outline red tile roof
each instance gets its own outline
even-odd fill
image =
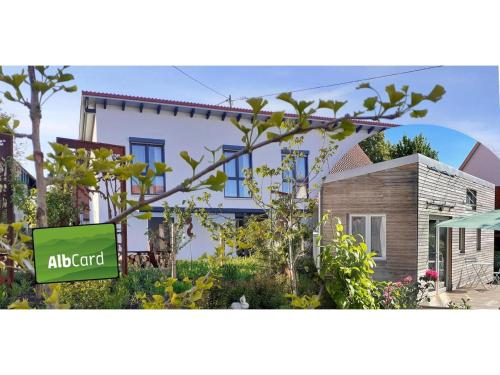
[[[331,170],[331,174],[340,172],[373,164],[369,158],[359,145],[357,144],[350,150],[345,154],[342,157]]]
[[[94,97],[99,98],[108,99],[137,101],[140,102],[179,106],[194,108],[198,108],[210,110],[218,110],[226,112],[246,113],[251,114],[253,113],[251,109],[240,108],[217,105],[206,104],[190,102],[172,100],[135,96],[125,95],[110,93],[105,93],[89,91],[82,91],[82,96]],[[355,120],[355,123],[361,125],[369,125],[385,127],[395,127],[399,126],[398,124],[364,120]],[[311,116],[310,119],[320,121],[332,121],[333,117]],[[297,117],[297,115],[295,114],[286,113],[285,116],[291,118]],[[263,111],[259,114],[266,115],[270,115],[274,112],[268,111]]]

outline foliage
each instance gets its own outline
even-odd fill
[[[156,284],[157,287],[161,287],[163,292],[162,294],[153,294],[152,296],[148,296],[144,293],[139,293],[135,295],[142,308],[147,309],[183,308],[194,309],[200,308],[206,298],[207,298],[208,292],[212,287],[215,279],[208,274],[204,277],[201,277],[192,283],[191,288],[188,289],[181,292],[176,292],[175,285],[178,281],[176,278],[169,278],[165,280],[158,281]],[[187,284],[192,282],[187,278],[182,281]]]
[[[27,300],[34,304],[35,304],[36,297],[34,291],[34,286],[33,281],[29,274],[22,272],[16,272],[14,275],[14,279],[11,287],[9,287],[5,284],[0,284],[0,309],[4,309],[6,308],[17,300]]]
[[[409,138],[408,136],[404,135],[400,141],[391,147],[391,158],[393,159],[417,153],[421,154],[433,159],[438,160],[438,152],[432,148],[430,144],[422,133],[413,138]]]
[[[0,255],[3,255],[14,262],[13,268],[18,267],[33,274],[34,270],[31,264],[32,255],[32,251],[29,247],[29,243],[33,240],[31,237],[23,233],[24,223],[18,222],[8,224],[0,224]],[[0,270],[6,269],[7,265],[6,263],[0,260]]]
[[[294,294],[287,294],[286,296],[291,299],[290,304],[291,306],[296,309],[315,309],[319,307],[320,307],[320,301],[319,296],[315,295],[309,296],[308,295],[298,296]]]
[[[213,276],[223,280],[244,280],[248,279],[259,272],[264,266],[262,262],[254,257],[241,258],[239,257],[230,257],[221,264],[215,264],[206,257],[203,257],[193,261],[183,260],[177,260],[177,276],[179,280],[186,278],[195,279],[204,275],[210,272]]]
[[[432,284],[431,282],[422,277],[417,281],[414,282],[411,276],[407,276],[402,281],[396,282],[378,282],[379,294],[379,303],[381,308],[388,309],[419,309],[423,301],[429,302],[428,292]]]
[[[320,271],[319,273],[325,289],[338,309],[376,309],[379,307],[376,300],[377,288],[376,284],[372,279],[373,269],[375,265],[373,258],[375,253],[368,252],[366,244],[358,240],[355,236],[344,233],[344,228],[337,217],[332,226],[333,238],[325,244],[320,255]]]
[[[204,307],[211,309],[226,309],[230,307],[231,303],[238,301],[244,295],[248,303],[250,309],[270,309],[287,308],[289,304],[286,294],[290,292],[290,287],[289,280],[282,275],[276,275],[260,273],[246,280],[237,281],[229,280],[231,281],[219,280],[210,291],[209,295]]]
[[[461,301],[458,303],[456,303],[452,301],[449,302],[448,307],[450,309],[471,309],[471,307],[469,304],[470,299],[469,298],[465,299],[466,298],[461,298]]]
[[[433,159],[438,160],[438,151],[432,148],[429,142],[423,134],[420,134],[412,138],[405,135],[395,144],[385,139],[384,133],[380,132],[364,140],[359,144],[372,162],[376,163],[410,155],[417,153],[424,155]]]
[[[392,145],[389,141],[385,139],[385,132],[378,132],[359,143],[359,145],[373,163],[376,163],[392,159],[391,158],[391,149]]]
[[[72,309],[119,309],[127,306],[130,296],[123,284],[114,282],[111,280],[93,280],[68,283],[62,283],[60,290],[60,300],[64,303],[70,305]]]
[[[49,226],[64,226],[75,225],[77,222],[79,212],[79,208],[75,206],[75,192],[69,189],[64,189],[57,187],[55,187],[47,191],[47,217]]]

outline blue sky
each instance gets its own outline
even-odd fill
[[[390,140],[398,140],[404,132],[413,135],[422,132],[430,139],[432,145],[439,151],[441,160],[458,167],[475,141],[454,132],[428,126],[414,128],[415,125],[444,125],[465,133],[474,138],[480,140],[500,155],[500,127],[499,80],[498,67],[469,67],[445,66],[445,67],[370,81],[372,86],[382,89],[391,82],[399,86],[409,83],[411,90],[427,93],[437,83],[442,84],[448,92],[440,103],[428,105],[429,114],[425,119],[414,120],[406,117],[397,121],[404,127],[386,132]],[[80,107],[80,90],[88,90],[216,104],[220,103],[224,98],[191,80],[170,66],[128,67],[75,66],[69,69],[75,76],[79,91],[72,94],[61,93],[53,97],[45,106],[42,127],[42,142],[46,144],[57,136],[77,137]],[[411,70],[420,67],[412,66],[377,66],[373,67],[355,66],[346,67],[338,66],[279,67],[253,66],[211,66],[207,67],[187,66],[183,70],[225,95],[231,94],[233,98],[256,96],[334,83]],[[349,100],[346,110],[350,112],[361,108],[363,99],[370,94],[355,89],[357,83],[301,92],[294,95],[298,99],[316,100],[321,99]],[[29,122],[25,107],[4,101],[3,109],[19,118],[25,131]],[[269,109],[277,110],[288,109],[285,104],[269,97]],[[3,67],[7,73],[20,69],[15,67]],[[245,101],[236,101],[235,106],[247,107]],[[4,88],[0,83],[0,91]]]

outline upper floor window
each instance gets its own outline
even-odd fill
[[[286,193],[290,193],[295,190],[297,197],[307,197],[308,179],[309,172],[308,169],[308,151],[292,151],[284,149],[282,152],[282,161],[284,160],[292,154],[288,169],[285,169],[282,173],[282,191]]]
[[[386,255],[386,219],[385,215],[355,214],[349,215],[350,219],[349,227],[351,235],[358,235],[362,237],[362,241],[367,245],[368,251],[376,253],[376,257],[379,258],[385,259]]]
[[[244,170],[252,168],[251,154],[244,154],[224,164],[224,171],[227,176],[227,180],[225,185],[224,192],[225,197],[236,198],[249,198],[251,195],[247,187],[244,185],[245,175]],[[223,150],[224,156],[227,158],[231,156],[242,149],[244,146],[234,146],[224,145]]]
[[[149,168],[154,168],[154,162],[164,162],[164,140],[137,138],[130,138],[130,151],[133,156],[134,154],[134,162],[137,163],[139,162],[147,164],[147,168],[142,173],[144,176]],[[151,187],[144,193],[148,195],[156,195],[165,192],[166,184],[165,175],[160,176],[155,176]],[[131,190],[132,194],[140,194],[140,185],[138,180],[132,177],[131,186]]]
[[[477,204],[477,191],[472,189],[467,189],[466,192],[466,204],[469,205],[470,205],[472,210],[476,210]]]

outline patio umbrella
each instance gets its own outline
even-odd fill
[[[465,217],[460,217],[441,222],[437,225],[438,227],[459,228],[477,229],[496,230],[500,230],[500,210],[495,210],[484,213],[480,213]]]

